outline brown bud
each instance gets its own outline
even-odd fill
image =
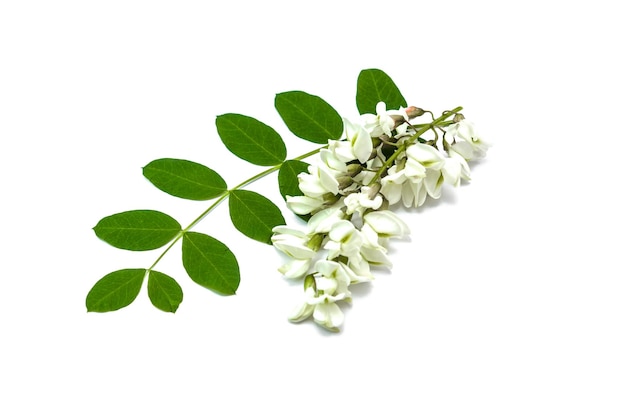
[[[455,114],[455,115],[453,119],[453,122],[457,123],[465,119],[464,115],[459,113]]]
[[[376,182],[371,186],[368,194],[368,198],[372,200],[373,200],[380,191],[381,189],[381,184],[380,182]]]
[[[426,112],[422,109],[414,106],[411,106],[405,109],[405,110],[409,119],[410,119],[421,116]]]
[[[352,185],[353,181],[352,177],[348,175],[342,175],[344,176],[340,176],[337,178],[339,190],[343,190]]]
[[[397,127],[403,123],[407,122],[405,121],[407,120],[403,117],[399,115],[393,115],[389,116],[394,120],[394,127]]]

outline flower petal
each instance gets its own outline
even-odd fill
[[[344,319],[344,315],[340,308],[334,303],[330,302],[326,302],[316,305],[315,306],[313,316],[315,322],[321,325],[327,329],[334,332],[338,331],[338,327],[343,323]]]
[[[410,234],[409,226],[393,212],[388,210],[381,210],[368,213],[364,217],[364,221],[375,231],[380,235],[386,237],[403,237]]]

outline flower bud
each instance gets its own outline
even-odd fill
[[[371,201],[372,200],[377,196],[380,191],[381,187],[381,183],[379,182],[377,182],[370,186],[369,187],[368,193],[368,197]]]
[[[316,283],[315,278],[313,274],[310,274],[306,276],[304,280],[304,289],[305,291],[310,288],[313,288],[314,291],[317,291],[316,287]]]
[[[400,115],[390,115],[391,118],[394,122],[394,129],[403,123],[407,122],[407,119],[404,117]]]
[[[307,243],[307,247],[316,252],[321,248],[321,246],[323,239],[323,234],[316,234],[311,237]]]
[[[338,185],[339,190],[343,190],[347,188],[353,184],[353,179],[351,176],[347,175],[342,175],[344,176],[339,176],[337,179],[339,186]]]
[[[464,115],[459,113],[455,114],[453,121],[455,123],[461,122],[460,121],[465,119]]]
[[[326,193],[328,194],[323,195],[323,200],[325,205],[329,206],[335,203],[340,199],[341,195],[335,195],[331,193]]]
[[[363,169],[362,165],[354,163],[355,164],[349,164],[346,168],[347,173],[350,177],[354,177],[359,174],[362,170]]]
[[[426,112],[422,109],[414,106],[411,106],[405,109],[407,115],[410,119],[421,116]]]

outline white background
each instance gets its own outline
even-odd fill
[[[624,264],[624,86],[623,41],[626,35],[617,2],[539,1],[509,2],[318,2],[4,1],[0,3],[0,117],[2,206],[0,317],[0,415],[8,417],[56,416],[125,417],[359,416],[414,417],[626,417],[626,276]],[[321,96],[346,117],[357,116],[354,99],[357,74],[364,68],[381,68],[393,78],[410,104],[440,112],[459,105],[493,146],[484,162],[473,166],[472,184],[446,190],[444,199],[419,210],[400,213],[412,228],[412,239],[392,244],[393,273],[379,273],[376,282],[356,290],[342,333],[328,334],[309,322],[293,326],[285,318],[302,291],[275,272],[281,260],[275,249],[246,239],[231,226],[225,204],[197,227],[228,244],[239,257],[243,279],[237,296],[221,298],[189,281],[180,264],[178,246],[158,266],[179,280],[186,298],[175,316],[152,309],[144,289],[131,306],[111,314],[86,313],[84,298],[95,281],[114,269],[150,266],[159,252],[133,253],[114,249],[96,238],[91,228],[104,216],[130,209],[148,208],[166,211],[186,226],[208,203],[178,200],[156,190],[141,176],[141,167],[157,157],[187,158],[208,165],[234,185],[259,170],[226,152],[215,131],[214,116],[232,111],[253,116],[276,128],[287,142],[290,158],[310,149],[312,145],[291,136],[272,107],[275,93],[298,89]],[[250,187],[280,201],[273,176]]]

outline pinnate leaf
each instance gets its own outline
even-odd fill
[[[281,137],[274,129],[263,123],[251,117],[238,114],[230,114],[219,115],[216,120],[216,125],[218,133],[222,141],[229,150],[238,157],[251,163],[262,166],[272,166],[280,164],[286,157],[286,147]]]
[[[235,294],[240,282],[240,273],[238,263],[234,255],[226,245],[212,237],[201,233],[191,232],[186,232],[183,238],[182,251],[183,266],[191,279],[200,285],[222,295],[231,295]]]
[[[319,97],[300,91],[292,91],[281,93],[276,95],[275,102],[275,107],[290,131],[300,138],[316,143],[325,144],[330,139],[339,139],[343,131],[343,122],[341,116],[325,101]]]
[[[183,293],[179,284],[171,277],[163,273],[157,271],[151,270],[148,276],[148,295],[153,305],[157,308],[164,311],[175,313],[183,299]]]
[[[286,160],[281,166],[278,173],[279,192],[285,200],[287,196],[298,196],[303,195],[302,191],[299,188],[298,173],[307,172],[309,164],[298,160]]]
[[[369,113],[376,114],[376,106],[378,102],[385,102],[387,109],[397,109],[408,106],[406,101],[396,85],[390,77],[384,72],[378,69],[367,69],[360,72],[357,82],[356,104],[360,114]]]
[[[123,269],[108,274],[98,281],[92,288],[88,294],[86,300],[86,307],[89,312],[107,312],[117,310],[127,306],[135,300],[140,290],[146,273],[146,269]]]
[[[116,248],[138,251],[152,250],[161,247],[171,241],[181,230],[181,226],[175,219],[164,213],[152,210],[133,210],[112,215],[101,219],[93,229],[98,237]]]
[[[279,208],[267,198],[255,192],[243,190],[234,190],[230,192],[229,203],[230,216],[234,226],[245,235],[251,238],[264,243],[271,244],[272,228],[279,225],[284,225],[285,221]]]
[[[181,159],[163,158],[151,162],[143,168],[143,173],[146,178],[159,189],[173,196],[193,200],[206,200],[211,199],[223,193],[227,187],[226,183],[220,175],[211,169],[201,164]]]

